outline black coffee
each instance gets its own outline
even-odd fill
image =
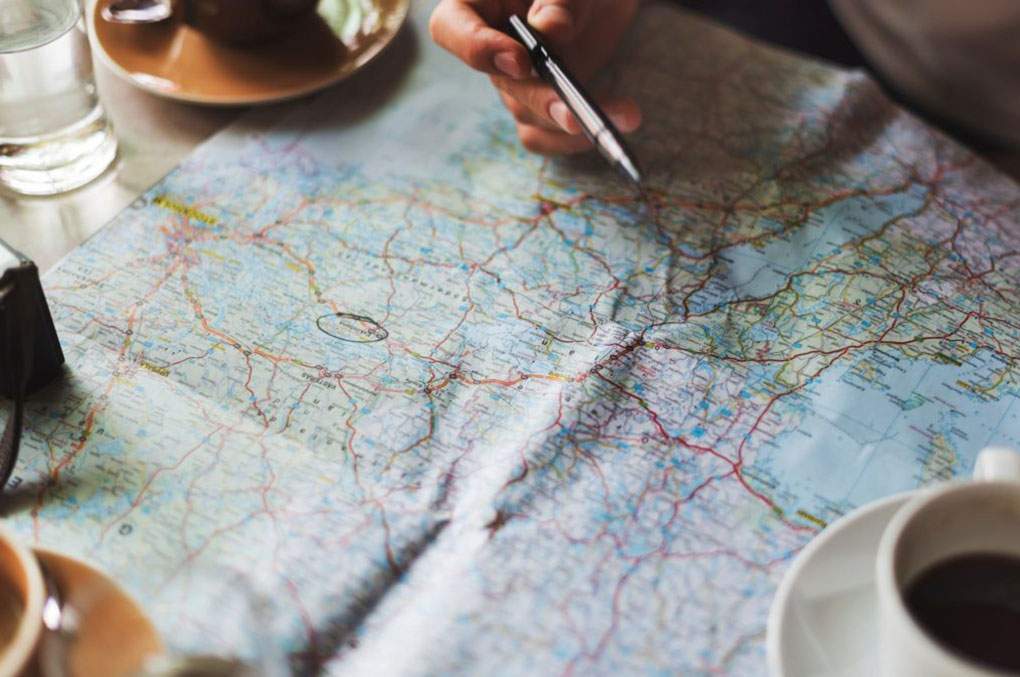
[[[996,554],[970,554],[947,559],[926,569],[905,590],[906,604],[913,616],[931,637],[957,654],[990,667],[1020,672],[1020,558]]]

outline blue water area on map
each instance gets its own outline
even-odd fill
[[[820,510],[819,502],[853,506],[900,491],[912,489],[933,479],[923,475],[927,452],[935,439],[952,450],[954,473],[965,476],[971,472],[976,454],[991,443],[1015,446],[1020,438],[1020,407],[1015,407],[1016,394],[1005,394],[996,401],[986,401],[956,386],[958,381],[980,381],[987,367],[980,354],[963,366],[900,357],[877,384],[854,377],[855,368],[863,361],[882,357],[874,351],[868,351],[843,368],[829,370],[807,388],[803,397],[779,404],[776,410],[783,415],[803,416],[800,423],[774,440],[778,448],[765,449],[754,462],[752,473],[767,473],[793,501],[788,509]]]
[[[743,244],[725,250],[723,255],[728,262],[724,283],[734,298],[762,297],[774,293],[783,287],[792,272],[805,270],[812,261],[835,252],[847,243],[878,230],[891,215],[908,213],[922,206],[926,193],[925,189],[914,186],[906,192],[883,196],[868,196],[849,198],[819,209],[801,226],[786,238],[772,239],[765,247],[758,248],[751,244]],[[721,299],[716,295],[698,294],[691,298],[691,311],[704,312],[727,298]]]

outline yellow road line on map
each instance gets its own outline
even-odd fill
[[[159,366],[146,361],[141,361],[140,366],[144,369],[156,374],[165,377],[169,377],[170,371],[168,368]]]
[[[803,510],[798,509],[796,514],[802,518],[818,526],[823,528],[827,526],[827,523],[823,520]]]
[[[205,213],[193,207],[184,204],[164,195],[160,195],[153,200],[153,204],[167,209],[183,215],[195,220],[211,225],[215,225],[220,221],[216,217]]]

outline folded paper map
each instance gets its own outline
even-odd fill
[[[44,279],[69,364],[68,378],[31,404],[16,487],[9,489],[7,523],[28,540],[93,560],[137,597],[177,651],[237,651],[257,661],[332,674],[762,674],[766,615],[776,586],[795,554],[830,521],[863,502],[969,471],[977,450],[991,442],[1018,446],[1020,188],[972,153],[891,103],[870,78],[765,47],[668,5],[645,6],[609,80],[642,102],[647,122],[632,142],[649,178],[643,197],[594,157],[552,162],[524,152],[489,83],[426,42],[424,2],[412,28],[380,68],[400,71],[391,82],[371,73],[318,98],[247,117],[211,140]]]

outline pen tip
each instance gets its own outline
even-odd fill
[[[627,175],[640,187],[642,178],[640,173],[637,168],[631,160],[625,157],[620,160],[620,163],[622,168]]]

